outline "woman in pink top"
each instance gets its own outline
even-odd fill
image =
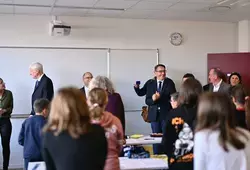
[[[123,135],[124,137],[122,125],[119,119],[111,114],[111,113],[105,111],[105,108],[108,102],[108,98],[107,93],[106,91],[100,88],[94,88],[89,92],[88,97],[88,104],[90,108],[92,123],[96,124],[100,124],[105,130],[106,132],[106,136],[108,143],[108,153],[104,170],[120,170],[119,161],[119,155],[122,148],[123,142]]]

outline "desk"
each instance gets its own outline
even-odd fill
[[[162,140],[162,137],[154,137],[147,136],[137,139],[126,139],[126,145],[149,145],[156,144],[160,144]]]
[[[130,159],[126,157],[121,157],[119,158],[120,162],[120,169],[123,170],[149,170],[164,169],[168,169],[168,165],[166,161],[159,159],[152,158],[140,159]]]
[[[168,169],[168,165],[166,161],[159,159],[152,158],[142,159],[130,159],[126,157],[121,157],[119,158],[120,164],[120,169],[123,170],[151,170],[164,169]],[[30,162],[29,165],[28,170],[46,170],[46,166],[44,162]]]

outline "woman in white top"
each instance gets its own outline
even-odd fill
[[[234,120],[234,107],[228,95],[220,93],[208,93],[201,96],[198,109],[198,118],[194,144],[194,170],[250,170],[250,133],[243,129],[236,127]]]

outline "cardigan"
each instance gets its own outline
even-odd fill
[[[10,118],[11,116],[11,115],[13,108],[13,97],[12,92],[8,90],[4,90],[4,92],[1,98],[0,99],[0,108],[2,109],[6,109],[6,113],[5,111],[0,117],[6,118]]]

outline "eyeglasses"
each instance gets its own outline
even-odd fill
[[[84,77],[84,79],[92,79],[94,77]]]
[[[167,71],[165,70],[159,70],[155,72],[164,73]]]

